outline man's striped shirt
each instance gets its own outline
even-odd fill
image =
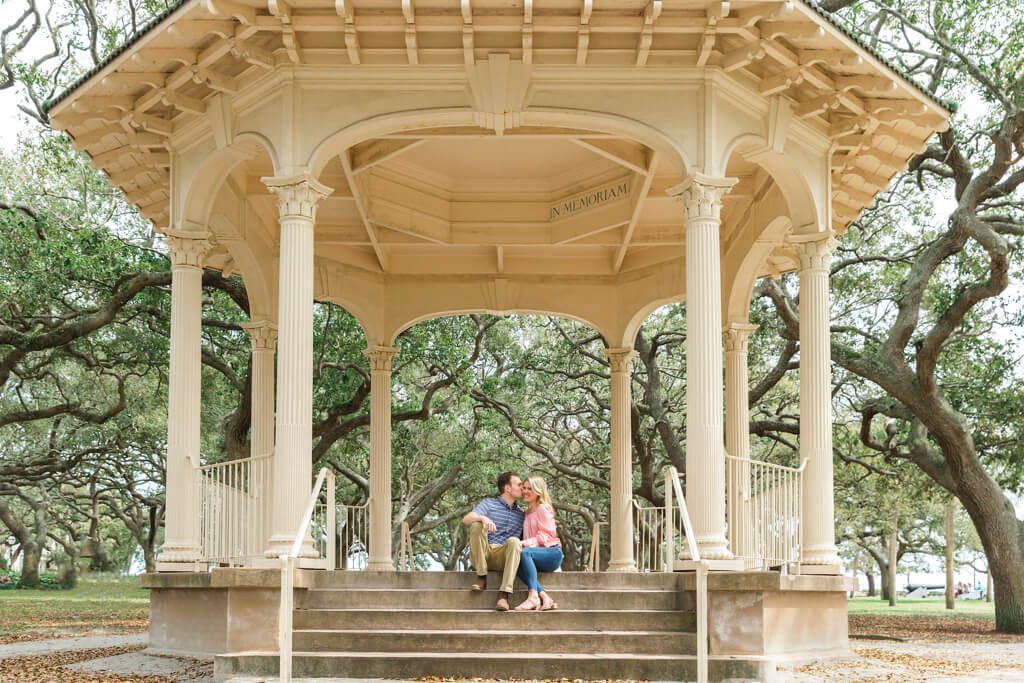
[[[502,545],[511,537],[521,538],[523,529],[525,514],[514,502],[512,506],[507,505],[502,498],[488,498],[481,501],[474,509],[475,514],[490,518],[497,528],[496,532],[488,532],[488,540],[490,544]]]

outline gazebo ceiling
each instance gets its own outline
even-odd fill
[[[317,257],[394,275],[445,272],[451,274],[520,274],[571,273],[603,276],[681,256],[685,241],[677,203],[664,190],[681,181],[677,170],[650,149],[633,141],[584,131],[522,128],[501,137],[486,129],[387,136],[359,144],[325,166],[320,180],[334,190],[318,207],[316,238]],[[238,170],[267,245],[277,244],[277,203],[258,180],[272,171],[268,158],[260,156]],[[730,202],[743,201],[742,186]]]
[[[671,163],[640,143],[590,131],[522,127],[501,137],[486,129],[442,130],[396,134],[362,142],[327,164],[319,179],[334,191],[319,204],[315,240],[317,258],[387,274],[542,275],[546,274],[610,276],[681,258],[685,249],[685,232],[678,203],[665,191],[682,180]],[[233,186],[245,188],[246,204],[254,215],[246,239],[258,237],[272,251],[278,243],[277,201],[260,180],[274,171],[265,153],[239,165],[233,175]],[[769,174],[741,155],[735,155],[726,171],[739,181],[725,199],[722,234],[725,245],[749,227],[749,210],[757,198],[777,191]],[[226,253],[219,250],[210,257],[215,268]],[[770,263],[768,273],[780,269]]]
[[[115,55],[50,105],[53,125],[68,131],[75,141],[145,215],[161,228],[169,222],[170,139],[207,115],[213,94],[239,94],[282,67],[302,70],[362,68],[446,67],[470,65],[496,52],[539,68],[626,68],[665,69],[717,67],[764,96],[781,95],[791,100],[793,115],[813,123],[834,140],[832,228],[842,231],[945,122],[949,112],[802,1],[610,0],[183,0]],[[526,217],[518,230],[475,230],[481,220],[468,209],[474,189],[491,182],[504,185],[509,197],[532,197],[537,209],[557,199],[570,199],[573,187],[616,177],[642,180],[652,153],[628,141],[570,136],[551,141],[516,140],[516,146],[494,138],[492,130],[458,140],[421,133],[366,141],[328,172],[344,180],[324,210],[331,248],[342,258],[368,254],[380,269],[414,267],[429,244],[464,243],[466,265],[475,262],[470,250],[506,240],[510,265],[526,242],[550,240],[578,246],[582,259],[609,261],[616,272],[644,250],[664,250],[669,234],[659,227],[666,170],[655,166],[635,220],[628,210],[610,217],[597,232],[542,237]],[[364,188],[391,183],[434,198],[423,204],[387,206]]]

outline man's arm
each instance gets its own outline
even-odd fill
[[[479,514],[474,510],[472,510],[465,515],[462,520],[462,523],[466,525],[470,525],[477,522],[481,522],[485,531],[490,532],[496,532],[496,524],[489,518]]]

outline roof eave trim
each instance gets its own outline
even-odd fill
[[[158,34],[155,29],[185,13],[203,0],[179,0],[178,4],[172,6],[154,18],[121,46],[92,69],[70,85],[54,99],[43,104],[44,111],[52,117],[59,116],[67,105],[71,95],[95,80],[105,77],[118,68],[123,62],[131,57],[132,48],[137,48],[147,41],[155,38]]]
[[[839,41],[847,47],[868,60],[877,68],[887,72],[900,82],[906,85],[913,94],[936,113],[948,118],[955,112],[955,108],[950,104],[943,101],[933,94],[926,91],[918,84],[888,63],[884,59],[851,35],[835,20],[826,15],[814,0],[801,0],[800,5],[802,12],[816,22],[820,24],[830,37]]]

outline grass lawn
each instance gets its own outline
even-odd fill
[[[74,590],[0,590],[0,640],[13,640],[32,632],[63,631],[83,631],[101,628],[121,631],[144,629],[148,622],[149,592],[139,588],[137,577],[115,577],[98,575],[82,578]]]
[[[888,602],[876,597],[857,597],[849,600],[848,609],[850,615],[881,616],[929,617],[946,618],[994,619],[994,603],[975,600],[956,600],[955,610],[946,610],[944,597],[935,597],[911,599],[898,599],[896,607],[889,607]]]

